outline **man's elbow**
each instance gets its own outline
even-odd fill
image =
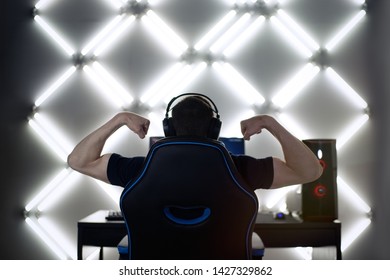
[[[71,153],[72,154],[69,154],[67,158],[67,162],[68,166],[74,170],[78,171],[82,169],[82,168],[77,156]]]
[[[320,178],[323,172],[323,168],[321,164],[318,162],[311,168],[307,174],[306,182],[312,182]]]

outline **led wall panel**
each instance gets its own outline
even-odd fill
[[[358,109],[360,113],[352,117],[356,120],[346,126],[337,136],[338,149],[342,149],[360,128],[369,120],[368,105],[355,89],[323,57],[330,57],[341,43],[348,44],[348,34],[358,31],[359,25],[363,24],[366,14],[364,1],[356,1],[351,4],[354,16],[345,19],[329,40],[321,39],[325,44],[317,42],[301,23],[291,15],[284,6],[287,1],[220,1],[227,11],[224,16],[215,19],[214,24],[193,46],[178,35],[176,26],[169,26],[158,12],[158,7],[173,0],[149,1],[145,0],[113,1],[102,0],[114,13],[111,19],[101,19],[108,24],[88,35],[89,41],[83,45],[69,40],[72,34],[60,34],[57,30],[60,23],[53,24],[46,19],[51,7],[63,1],[59,0],[41,0],[34,6],[34,21],[48,37],[40,40],[50,39],[69,60],[68,70],[62,73],[53,73],[51,86],[39,94],[29,120],[29,124],[42,140],[42,144],[48,146],[63,163],[62,170],[59,174],[53,174],[53,179],[45,186],[37,186],[37,196],[28,203],[25,208],[27,224],[40,236],[59,258],[68,259],[75,258],[68,245],[64,249],[52,234],[53,223],[62,223],[58,221],[47,223],[38,220],[46,214],[40,207],[48,202],[54,192],[68,183],[77,184],[72,170],[66,166],[66,157],[75,143],[69,143],[66,130],[41,116],[43,106],[48,100],[56,98],[58,90],[68,81],[71,76],[85,74],[96,87],[92,89],[96,94],[113,102],[113,108],[120,110],[143,109],[145,114],[153,115],[153,111],[165,106],[168,101],[175,95],[185,91],[191,85],[196,84],[199,76],[211,70],[222,78],[215,82],[227,84],[234,95],[245,103],[246,109],[241,115],[253,114],[267,108],[267,112],[275,116],[293,133],[302,138],[317,138],[300,123],[295,121],[294,116],[289,111],[289,107],[292,102],[301,102],[303,91],[308,99],[312,90],[309,86],[320,76],[326,76],[339,90],[340,100],[347,101]],[[275,86],[278,90],[274,93],[265,93],[240,72],[231,57],[239,55],[245,46],[263,43],[253,41],[256,35],[261,36],[262,29],[268,25],[281,39],[301,63],[301,67],[281,84]],[[149,89],[139,94],[135,93],[127,81],[120,80],[108,70],[110,61],[106,60],[110,52],[114,52],[121,37],[128,36],[129,28],[141,26],[149,33],[161,56],[168,56],[171,60],[170,65],[156,77],[152,78],[143,88]],[[296,185],[273,194],[268,201],[259,200],[266,208],[282,210],[286,208],[285,198],[288,192],[297,190]],[[353,190],[344,182],[343,174],[339,174],[338,182],[343,190]],[[353,199],[346,196],[342,198],[362,205],[362,199],[354,192]],[[107,198],[118,198],[118,193],[107,191]],[[358,225],[360,233],[369,223],[365,222]],[[364,214],[370,213],[371,209],[364,203]],[[354,241],[350,238],[344,244],[344,249]],[[95,128],[87,127],[86,132]],[[103,189],[107,186],[98,183]]]

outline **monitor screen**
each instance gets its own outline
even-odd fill
[[[151,148],[154,143],[163,138],[165,137],[161,136],[151,136],[149,139],[149,148]]]
[[[243,138],[231,137],[219,137],[219,139],[218,140],[222,142],[225,146],[227,150],[231,153],[235,155],[244,155],[245,153],[245,142]],[[149,140],[149,148],[157,141],[165,137],[161,136],[151,136]]]
[[[245,142],[243,138],[231,137],[219,137],[219,139],[218,140],[224,143],[226,148],[231,154],[236,155],[244,155],[245,153]]]

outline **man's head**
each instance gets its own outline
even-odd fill
[[[166,120],[169,125],[169,131],[167,134],[166,125],[164,122],[164,130],[167,136],[177,135],[178,136],[188,136],[207,137],[217,139],[220,131],[221,124],[217,110],[212,108],[212,104],[215,108],[215,105],[210,103],[207,97],[206,98],[201,95],[194,94],[186,97],[175,105],[172,110],[172,117]],[[217,113],[217,117],[213,116]]]

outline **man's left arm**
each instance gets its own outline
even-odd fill
[[[241,122],[241,126],[244,139],[249,140],[251,136],[260,133],[264,129],[268,130],[278,141],[282,148],[284,156],[284,160],[274,157],[273,160],[274,176],[271,188],[277,188],[290,185],[307,183],[316,180],[322,173],[322,168],[317,157],[314,154],[303,142],[299,140],[288,131],[273,118],[266,115],[259,115]]]

